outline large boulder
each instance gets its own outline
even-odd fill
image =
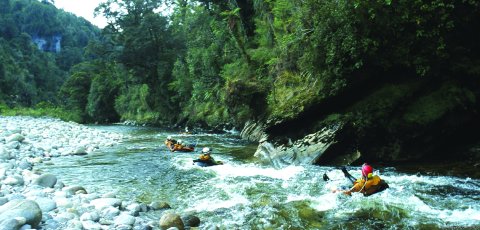
[[[159,222],[159,225],[162,230],[165,230],[169,228],[174,227],[178,228],[179,230],[183,230],[184,228],[184,224],[182,220],[180,215],[170,212],[166,212],[161,218]]]
[[[263,163],[268,163],[276,167],[280,167],[292,164],[315,164],[329,146],[333,144],[336,133],[341,126],[337,124],[337,126],[326,127],[319,131],[305,136],[304,137],[293,142],[289,139],[285,144],[274,144],[273,139],[271,143],[265,139],[260,140],[259,145],[254,155],[256,157]]]
[[[35,228],[37,227],[42,219],[42,212],[39,206],[36,202],[29,200],[11,200],[11,201],[1,206],[0,207],[0,226],[16,226],[16,228],[10,228],[13,229],[19,229],[19,227],[25,224],[28,224]]]

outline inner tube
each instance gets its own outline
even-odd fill
[[[173,151],[188,152],[193,152],[194,150],[194,148],[192,147],[184,147],[180,149],[176,149]]]
[[[206,167],[218,165],[222,165],[224,163],[220,161],[214,162],[210,160],[206,161],[198,159],[197,160],[193,160],[194,164],[201,167]]]
[[[376,194],[385,190],[388,188],[389,188],[389,186],[386,182],[382,180],[379,185],[379,188],[374,192],[370,194],[364,194],[364,196],[370,196]]]
[[[215,165],[207,162],[195,162],[195,165],[202,167],[207,167]]]

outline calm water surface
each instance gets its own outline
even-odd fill
[[[462,229],[480,229],[480,180],[466,177],[436,176],[421,175],[398,172],[395,168],[383,168],[376,172],[389,183],[390,188],[383,192],[369,197],[364,197],[358,194],[351,197],[331,193],[330,188],[347,184],[342,172],[336,168],[313,166],[293,166],[277,169],[257,164],[252,156],[256,149],[256,145],[240,140],[235,134],[206,134],[182,135],[157,128],[120,126],[94,126],[93,128],[121,133],[127,136],[126,141],[101,152],[86,156],[64,157],[52,159],[52,163],[39,166],[42,171],[56,174],[66,185],[81,185],[91,192],[116,192],[119,198],[148,203],[152,201],[167,201],[177,213],[193,213],[202,219],[201,229],[209,229],[213,226],[217,226],[221,229],[443,229],[447,228]],[[162,143],[168,135],[196,144],[198,150],[204,147],[212,147],[214,159],[224,161],[225,165],[203,168],[191,164],[198,155],[198,151],[194,153],[170,153]],[[161,212],[147,212],[145,218],[159,221]],[[331,179],[328,183],[323,181],[322,176],[326,172]],[[358,176],[358,167],[349,169],[354,176]]]

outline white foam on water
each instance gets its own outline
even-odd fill
[[[443,210],[438,213],[438,217],[443,220],[447,222],[458,223],[475,224],[479,224],[480,218],[480,210],[476,209],[469,208],[465,210]]]
[[[208,168],[216,172],[217,176],[221,178],[236,177],[249,177],[262,176],[271,178],[275,179],[288,180],[294,177],[300,173],[303,172],[304,168],[300,166],[289,166],[285,168],[280,169],[270,168],[262,168],[257,165],[252,164],[240,165],[235,165],[226,163],[225,165],[221,165],[213,167]]]
[[[211,184],[211,188],[209,194],[203,199],[194,199],[197,200],[195,207],[193,207],[189,210],[202,211],[213,211],[218,209],[227,208],[231,208],[236,206],[243,205],[247,206],[251,204],[247,197],[244,196],[241,191],[245,190],[241,187],[246,185],[229,184],[215,178],[213,178],[209,180],[208,179],[207,184]]]
[[[289,194],[287,198],[286,203],[296,201],[304,201],[306,200],[310,202],[310,207],[318,211],[325,211],[333,209],[339,206],[338,204],[338,200],[337,196],[341,194],[338,194],[329,192],[329,193],[324,194],[319,196],[297,195],[293,194]]]
[[[233,193],[235,194],[230,194],[230,199],[226,200],[222,200],[216,199],[214,201],[210,199],[197,200],[195,206],[189,209],[186,210],[188,211],[213,211],[218,209],[227,208],[231,208],[235,206],[242,205],[246,205],[250,204],[250,201],[246,198],[238,194]]]

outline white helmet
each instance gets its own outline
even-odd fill
[[[167,136],[167,140],[172,140],[172,136],[168,135],[170,136]]]
[[[202,149],[202,153],[210,153],[212,151],[211,148],[207,147],[205,147]]]
[[[179,144],[181,144],[183,141],[179,139],[177,142]]]

